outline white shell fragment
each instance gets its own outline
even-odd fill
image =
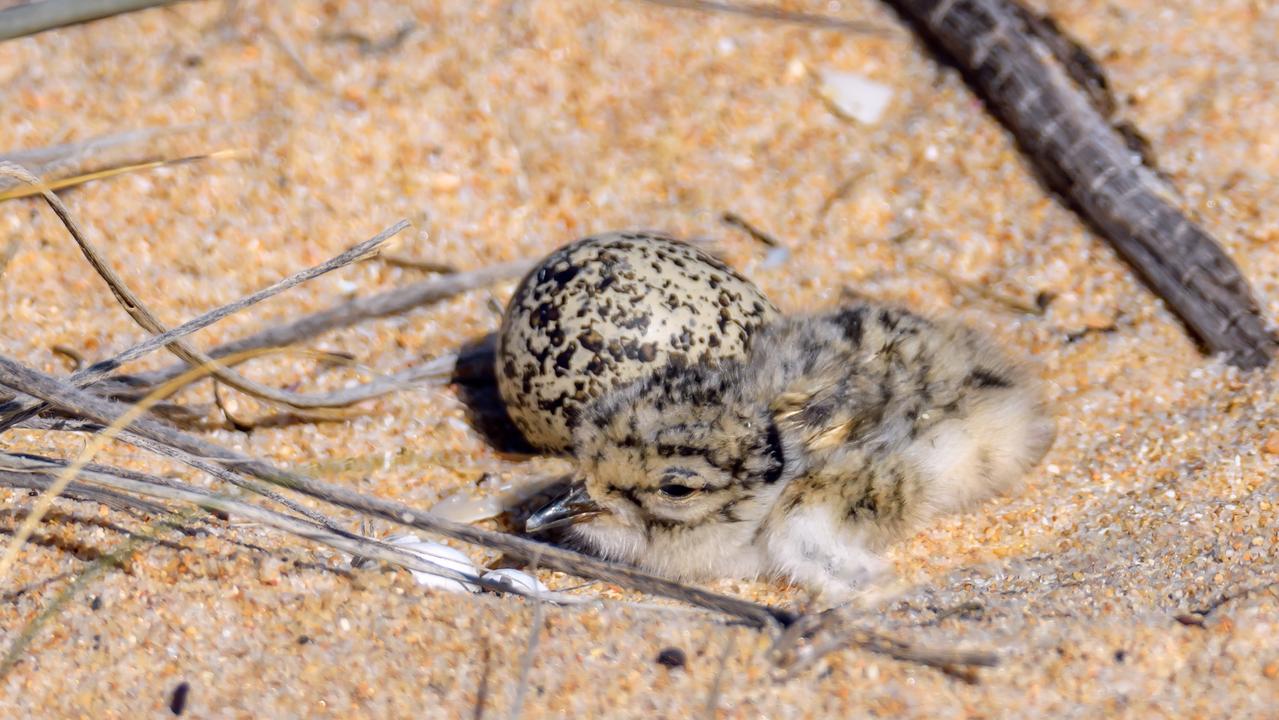
[[[543,594],[548,593],[548,588],[533,575],[519,570],[507,568],[485,572],[483,579],[508,588],[507,592],[515,592],[519,594]]]
[[[822,93],[835,107],[839,113],[864,124],[874,124],[881,118],[892,96],[892,90],[889,86],[873,81],[854,73],[826,70],[821,72]]]
[[[397,534],[386,537],[383,541],[405,550],[421,558],[426,562],[444,569],[474,577],[480,574],[474,564],[466,554],[454,548],[440,543],[420,540],[415,534]],[[409,568],[414,579],[419,585],[452,592],[479,592],[481,586],[472,582],[466,582],[428,571]]]
[[[552,476],[501,479],[481,484],[478,488],[466,487],[458,490],[442,499],[430,508],[431,513],[444,519],[462,523],[471,523],[499,516],[513,509],[562,479]]]

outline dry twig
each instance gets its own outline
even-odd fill
[[[236,471],[279,484],[333,504],[394,522],[528,559],[533,558],[551,568],[671,598],[735,617],[755,628],[791,627],[799,617],[791,612],[703,590],[553,546],[444,520],[395,502],[373,498],[289,472],[186,435],[152,420],[141,418],[133,421],[129,442],[150,441],[149,448],[205,469],[215,464],[227,472]],[[931,666],[961,677],[971,677],[970,667],[995,664],[996,660],[991,654],[919,648],[886,635],[863,630],[839,633],[814,648],[802,648],[792,653],[783,648],[796,648],[801,640],[810,640],[817,629],[830,629],[827,622],[813,623],[804,618],[805,622],[788,632],[779,643],[779,665],[791,668],[792,674],[839,647],[852,646],[891,656],[896,659]],[[120,405],[72,387],[0,356],[0,384],[34,395],[64,410],[106,424],[120,416]],[[319,524],[307,523],[306,533],[280,528],[361,556],[394,561],[367,548],[357,551],[359,536],[332,533]],[[197,464],[195,457],[208,459]]]
[[[1153,168],[1131,159],[1130,135],[1111,125],[1104,102],[1105,79],[1099,64],[1078,44],[1014,0],[885,0],[914,24],[920,35],[941,47],[1005,124],[1049,185],[1066,199],[1126,259],[1212,353],[1224,353],[1230,363],[1246,368],[1266,366],[1277,348],[1245,277],[1212,236],[1169,202],[1167,188]]]
[[[322,501],[396,523],[524,558],[540,557],[544,566],[585,577],[596,578],[648,593],[661,595],[733,616],[756,628],[789,624],[796,616],[787,610],[774,608],[693,587],[635,569],[523,538],[446,520],[397,502],[371,497],[276,467],[264,461],[225,449],[134,412],[129,429],[135,434],[196,456],[210,458],[213,464],[285,487]],[[0,356],[0,385],[43,400],[62,411],[109,426],[128,411],[125,406],[97,396]]]
[[[116,510],[134,510],[149,514],[160,514],[168,511],[164,506],[111,490],[79,482],[72,482],[62,491],[62,496],[75,500],[97,503]],[[0,469],[0,487],[38,491],[45,491],[54,485],[55,478],[49,475]]]
[[[192,156],[118,165],[54,180],[38,185],[21,186],[0,191],[0,202],[33,196],[45,190],[59,190],[78,186],[92,181],[111,178],[119,175],[195,162],[204,160],[234,158],[243,155],[239,150],[222,150]],[[3,179],[13,179],[12,175]]]
[[[261,331],[247,337],[221,345],[208,353],[216,359],[248,350],[289,345],[313,338],[327,332],[351,326],[367,320],[391,316],[496,282],[520,276],[533,266],[534,261],[514,261],[430,279],[367,297],[354,299]],[[175,377],[185,369],[185,365],[175,365],[159,371],[134,375],[132,379],[137,385],[154,386]],[[429,364],[417,371],[409,370],[400,378],[430,376],[440,368]]]
[[[511,720],[518,720],[520,715],[527,692],[530,674],[535,659],[543,622],[543,604],[534,591],[534,606],[529,635],[521,662],[515,694],[512,702],[510,714]],[[536,576],[538,559],[534,557],[530,569],[530,574]]]
[[[893,29],[864,22],[847,20],[825,15],[789,11],[769,5],[746,3],[733,3],[714,0],[637,0],[655,5],[711,13],[721,13],[738,15],[753,18],[859,34],[882,36],[891,36]]]
[[[838,608],[816,615],[809,615],[790,625],[781,635],[770,652],[775,664],[784,671],[784,679],[794,677],[830,653],[846,647],[853,647],[890,657],[897,660],[936,668],[969,682],[976,681],[972,668],[997,666],[999,658],[992,653],[983,651],[966,651],[920,647],[877,631],[849,626],[850,620],[842,616]]]
[[[402,220],[372,238],[357,245],[321,264],[297,273],[234,302],[203,314],[177,327],[154,336],[112,358],[99,362],[72,375],[70,380],[82,388],[96,382],[120,367],[174,341],[211,325],[235,313],[303,283],[368,256],[389,239],[409,226],[408,220]],[[15,400],[8,403],[0,403],[0,431],[38,412],[38,402]],[[186,368],[185,364],[178,367],[177,371],[152,383],[158,385],[180,374]],[[236,351],[218,353],[221,357]]]
[[[101,135],[82,140],[35,148],[7,151],[0,154],[0,162],[7,161],[27,168],[37,175],[43,175],[55,167],[78,162],[87,156],[100,151],[202,128],[205,124],[196,124],[145,128]],[[12,178],[0,178],[0,189],[5,189],[21,182]]]
[[[92,244],[61,200],[37,179],[21,167],[7,163],[0,163],[0,172],[40,187],[40,194],[55,212],[73,238],[92,267],[108,285],[115,298],[128,315],[140,326],[153,334],[160,335],[168,331],[158,319],[115,271],[102,253]],[[205,354],[180,338],[173,338],[164,347],[193,367],[208,367],[213,376],[240,391],[266,401],[277,403],[301,410],[316,412],[338,407],[311,396],[275,389],[249,379],[230,369],[222,366]]]

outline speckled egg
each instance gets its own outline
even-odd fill
[[[495,370],[500,394],[511,418],[530,443],[546,451],[567,450],[576,416],[586,405],[608,391],[672,363],[690,363],[744,355],[751,334],[779,313],[757,287],[726,265],[695,247],[664,236],[642,232],[621,232],[588,237],[555,251],[523,278],[508,306],[500,329]]]

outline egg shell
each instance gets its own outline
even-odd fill
[[[546,593],[549,589],[533,575],[519,570],[508,568],[503,568],[484,573],[483,579],[526,593]]]
[[[717,259],[695,247],[663,235],[646,232],[620,232],[593,236],[572,243],[550,254],[521,281],[507,308],[499,334],[495,369],[500,395],[513,422],[533,446],[553,452],[568,450],[576,418],[586,406],[606,393],[667,366],[744,356],[752,333],[778,316],[778,311],[754,284]]]
[[[476,566],[465,553],[444,544],[421,540],[414,534],[399,534],[386,537],[385,542],[417,555],[427,562],[443,568],[474,577],[479,575]],[[462,581],[425,571],[410,569],[413,578],[420,585],[452,592],[480,592],[480,586],[475,583]]]

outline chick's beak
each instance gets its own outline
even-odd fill
[[[525,522],[525,532],[534,533],[577,523],[606,511],[590,498],[583,483],[578,482],[573,485],[568,493],[532,514]]]

